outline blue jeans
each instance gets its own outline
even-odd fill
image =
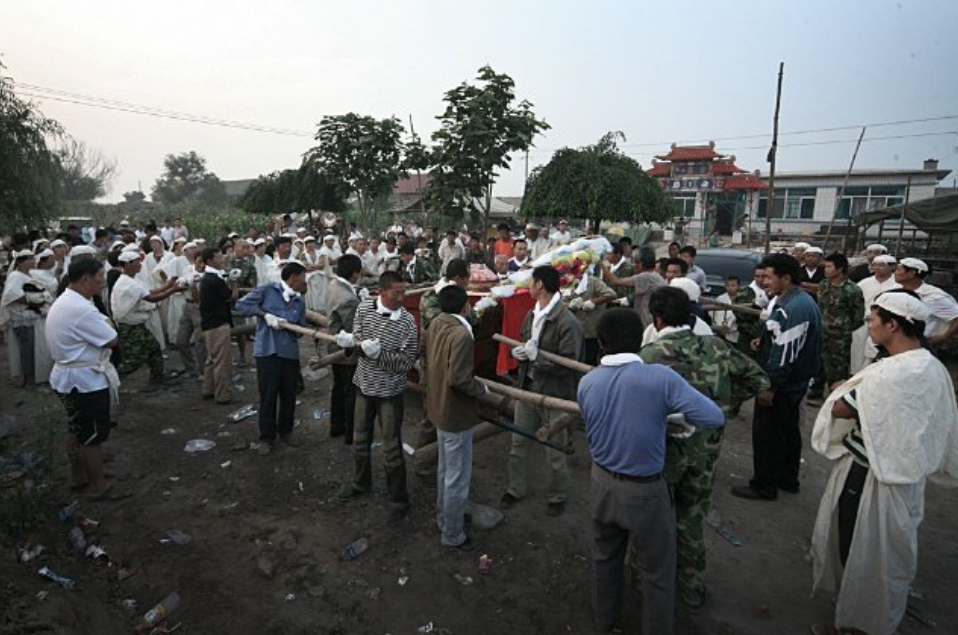
[[[458,546],[467,539],[463,529],[464,514],[468,503],[472,469],[473,431],[451,432],[437,430],[438,455],[437,474],[437,524],[442,534],[441,543],[445,546]]]

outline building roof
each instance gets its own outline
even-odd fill
[[[742,175],[734,175],[729,177],[725,180],[724,187],[725,190],[759,190],[768,188],[768,183],[764,181],[756,175],[752,174],[746,174]]]
[[[671,174],[671,162],[656,162],[654,161],[652,166],[645,172],[650,176],[656,177],[667,176]]]
[[[952,171],[947,169],[928,170],[919,167],[912,169],[856,169],[851,171],[850,176],[855,177],[912,176],[931,176],[940,181],[947,177]],[[789,179],[832,178],[844,178],[847,170],[815,170],[807,171],[776,172],[776,180],[780,178]]]
[[[746,172],[746,170],[744,170],[735,165],[734,160],[728,160],[726,161],[715,161],[712,166],[712,174],[717,176],[720,175],[727,175],[742,174]]]
[[[393,195],[418,195],[428,187],[431,178],[429,173],[425,173],[420,176],[412,174],[397,181],[393,188]]]
[[[668,161],[691,161],[712,160],[718,158],[722,158],[725,156],[715,152],[714,147],[714,142],[710,142],[708,145],[688,146],[679,146],[673,143],[670,152],[664,155],[657,155],[657,158]]]

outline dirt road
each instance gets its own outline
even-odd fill
[[[16,534],[14,506],[4,503],[3,564],[0,568],[0,633],[130,634],[137,617],[175,589],[183,602],[171,619],[184,633],[355,634],[592,633],[588,501],[588,453],[582,433],[578,434],[571,498],[565,515],[557,519],[545,516],[545,455],[537,448],[533,470],[539,491],[506,513],[504,524],[477,535],[494,564],[488,576],[477,572],[478,557],[442,550],[434,520],[435,478],[410,476],[412,514],[398,529],[386,528],[382,469],[375,471],[374,494],[361,502],[338,503],[335,493],[352,468],[351,455],[340,439],[328,438],[328,417],[313,419],[314,408],[328,409],[329,378],[309,382],[297,411],[304,447],[281,450],[268,457],[233,448],[256,440],[255,418],[227,424],[228,408],[200,401],[197,382],[187,380],[161,393],[145,393],[145,375],[126,381],[116,429],[107,445],[108,471],[131,497],[119,502],[82,504],[82,511],[102,524],[89,536],[122,565],[138,568],[137,575],[119,582],[115,568],[102,567],[74,552],[67,541],[67,527],[56,520],[57,504],[71,501],[61,452],[43,506],[44,525],[26,535]],[[713,515],[726,537],[708,528],[710,600],[702,613],[680,619],[679,634],[805,634],[810,624],[829,621],[831,600],[810,597],[809,537],[828,468],[827,462],[806,451],[801,493],[770,502],[746,502],[729,496],[728,487],[749,477],[751,465],[750,408],[730,425],[718,469]],[[958,565],[956,494],[928,486],[916,585],[928,598],[916,605],[938,621],[938,633],[954,632],[958,625],[958,605],[948,599]],[[473,501],[496,506],[504,486],[508,439],[505,433],[476,445]],[[46,389],[20,390],[1,388],[0,415],[11,415],[26,428],[53,397]],[[17,562],[15,545],[26,540],[40,541],[48,550],[28,564]],[[29,428],[0,441],[0,457],[9,458],[32,437]],[[36,574],[41,565],[78,581],[75,590],[64,590]],[[345,546],[361,536],[369,539],[370,549],[353,562],[337,558]],[[255,373],[241,371],[244,403],[256,401]],[[183,448],[190,439],[210,439],[217,445],[210,451],[188,455]],[[160,543],[171,528],[187,533],[192,540],[182,545]],[[419,396],[407,396],[407,426],[418,418]],[[638,629],[638,599],[628,599],[627,623]],[[901,635],[934,632],[906,618]],[[123,600],[135,600],[136,611],[123,608]]]

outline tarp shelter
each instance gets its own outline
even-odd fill
[[[883,208],[866,212],[860,215],[858,223],[862,226],[869,226],[884,220],[897,219],[901,218],[903,209],[905,219],[917,228],[930,233],[935,232],[958,232],[958,194],[951,194]]]

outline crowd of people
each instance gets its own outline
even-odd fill
[[[894,258],[881,244],[869,245],[865,264],[850,269],[848,258],[804,243],[763,258],[749,280],[727,277],[724,294],[712,299],[694,246],[671,243],[664,258],[624,237],[570,290],[561,290],[558,270],[535,259],[575,238],[564,220],[552,231],[529,222],[519,236],[503,223],[496,238],[395,223],[381,236],[364,236],[355,225],[299,226],[288,216],[268,226],[204,241],[176,219],[134,227],[124,220],[115,228],[22,233],[4,239],[5,276],[0,315],[13,377],[23,386],[47,382],[62,399],[70,420],[71,485],[102,501],[120,496],[102,474],[102,444],[108,439],[120,381],[146,366],[154,386],[177,380],[183,374],[202,379],[202,398],[232,405],[233,341],[245,366],[251,330],[260,401],[258,454],[269,457],[277,444],[301,445],[293,430],[297,390],[302,384],[299,338],[313,311],[327,324],[332,370],[330,433],[354,448],[354,473],[338,495],[343,501],[366,496],[372,488],[373,436],[378,422],[389,503],[385,521],[400,523],[410,510],[402,436],[407,375],[417,368],[438,447],[436,519],[442,546],[466,552],[479,548],[465,521],[472,471],[472,431],[490,386],[474,372],[475,328],[494,296],[471,305],[467,289],[476,278],[502,283],[517,271],[531,269],[529,292],[534,304],[521,325],[521,343],[510,351],[519,369],[497,379],[527,393],[578,403],[590,453],[596,625],[604,632],[620,629],[626,567],[640,579],[644,633],[671,633],[677,603],[694,612],[708,602],[703,522],[708,513],[725,424],[752,398],[753,479],[731,489],[735,497],[767,502],[800,490],[802,405],[824,399],[810,439],[811,448],[836,462],[818,512],[812,548],[815,588],[838,593],[834,623],[814,632],[894,633],[903,615],[915,566],[925,480],[958,486],[958,412],[950,376],[935,354],[958,333],[958,301],[927,281],[933,269],[919,258]],[[513,509],[536,490],[526,473],[535,443],[548,443],[545,508],[550,517],[564,514],[569,490],[568,447],[580,421],[540,402],[517,400],[502,509]],[[422,287],[419,325],[403,304],[409,287]],[[175,348],[182,368],[165,369],[163,350]],[[595,367],[585,375],[563,359]]]

